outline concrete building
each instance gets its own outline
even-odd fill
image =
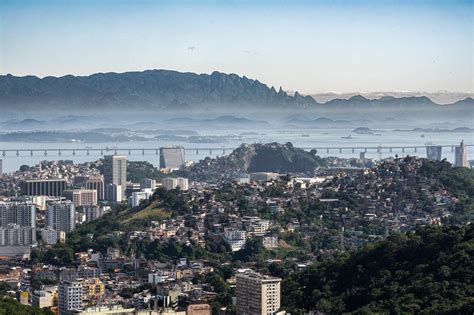
[[[36,232],[35,228],[30,227],[26,226],[20,226],[16,224],[9,224],[5,227],[0,227],[0,246],[27,246],[36,244]]]
[[[104,179],[100,176],[91,176],[86,180],[85,184],[85,188],[88,189],[92,189],[97,191],[97,199],[100,200],[104,200]]]
[[[442,156],[442,146],[431,145],[427,145],[426,147],[427,159],[435,161],[440,161]]]
[[[154,191],[156,187],[156,180],[152,179],[144,178],[146,179],[142,179],[140,183],[140,188],[141,190],[148,189],[152,189],[150,190]]]
[[[94,301],[103,298],[105,294],[105,285],[97,278],[86,278],[88,279],[83,279],[81,282],[83,289],[83,299],[85,300]]]
[[[44,290],[35,290],[32,295],[32,306],[34,306],[40,308],[45,308],[54,306],[53,295],[51,292]]]
[[[124,195],[123,186],[110,183],[105,186],[105,192],[106,200],[112,202],[121,203],[124,197]]]
[[[42,229],[41,230],[41,237],[42,241],[49,245],[53,245],[57,243],[58,241],[58,232],[54,229],[51,227],[47,227]]]
[[[154,193],[150,190],[152,189],[146,189],[143,191],[137,192],[133,192],[129,199],[130,202],[129,203],[131,207],[135,207],[139,205],[144,200],[148,200],[153,194]]]
[[[37,179],[33,180],[26,180],[23,184],[23,193],[28,196],[35,196],[39,195],[48,196],[53,196],[58,197],[62,196],[64,190],[66,190],[67,185],[67,181],[64,179]]]
[[[16,224],[23,227],[29,227],[36,228],[36,208],[35,204],[28,202],[0,202],[0,227],[5,227],[9,224]]]
[[[122,197],[124,196],[127,179],[126,180],[127,168],[127,159],[125,156],[115,155],[108,155],[104,157],[104,185],[107,186],[111,184],[117,185],[122,187]],[[108,190],[107,189],[105,198],[109,201],[109,197],[107,195]]]
[[[258,172],[254,173],[250,173],[250,181],[260,181],[264,182],[273,180],[278,178],[280,175],[279,173],[263,172]]]
[[[179,169],[184,166],[185,160],[185,152],[184,147],[177,146],[179,147],[174,147],[160,148],[160,168],[170,171],[171,170],[175,170]]]
[[[279,278],[267,276],[251,271],[247,271],[236,276],[237,281],[236,288],[236,310],[237,315],[255,315],[259,314],[266,315],[273,315],[280,309],[280,287],[281,279]]]
[[[212,309],[210,305],[206,303],[201,303],[197,302],[187,306],[186,311],[186,315],[211,315],[212,313]]]
[[[76,281],[64,281],[60,283],[58,290],[59,297],[58,300],[58,305],[59,315],[65,315],[70,314],[74,311],[81,310],[82,308],[83,291],[83,287],[81,283]]]
[[[75,208],[74,204],[70,201],[64,201],[59,202],[53,202],[48,205],[47,214],[47,226],[59,232],[63,232],[68,233],[75,229]]]
[[[88,205],[83,207],[83,210],[86,217],[86,222],[90,222],[99,218],[103,216],[103,208],[99,206],[95,205]]]
[[[67,199],[73,202],[76,207],[78,207],[86,205],[96,205],[98,197],[97,196],[97,191],[92,189],[76,189],[72,190],[66,190],[63,192],[63,196]]]
[[[460,146],[455,147],[455,159],[454,166],[461,167],[469,167],[469,163],[467,153],[467,147],[464,142],[464,140],[462,140],[460,144]]]
[[[162,178],[162,182],[163,188],[164,188],[168,190],[176,189],[178,186],[181,190],[186,191],[189,189],[188,180],[187,178],[178,177],[176,178],[168,177],[163,179]]]
[[[135,311],[135,309],[133,308],[123,308],[122,306],[118,305],[113,305],[111,306],[98,306],[86,308],[84,310],[80,311],[75,311],[71,314],[90,315],[135,315],[142,314],[142,312]],[[150,313],[147,311],[142,311],[147,315]]]
[[[229,230],[225,230],[224,234],[226,241],[229,245],[230,246],[232,251],[238,251],[244,247],[245,245],[246,240],[247,232],[242,230],[228,229]]]

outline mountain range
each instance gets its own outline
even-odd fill
[[[117,111],[128,112],[142,111],[173,112],[206,112],[279,111],[312,111],[369,111],[378,110],[401,111],[422,109],[453,110],[462,115],[471,114],[474,107],[474,100],[470,97],[449,105],[438,105],[425,96],[401,97],[385,96],[378,99],[368,99],[359,95],[346,99],[334,99],[320,104],[312,96],[304,96],[297,92],[291,96],[280,87],[278,91],[256,80],[234,74],[215,72],[208,74],[185,73],[167,70],[149,70],[141,72],[111,73],[99,73],[87,76],[39,77],[31,76],[18,77],[9,74],[0,76],[0,110],[6,113],[13,112],[34,112],[49,110],[72,113],[88,111],[105,112]]]

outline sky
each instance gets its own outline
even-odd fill
[[[184,1],[65,0],[0,0],[0,74],[48,76],[85,75],[100,72],[121,72],[151,69],[168,69],[187,72],[208,73],[215,71],[244,75],[275,87],[305,93],[371,91],[444,91],[472,93],[474,89],[474,39],[473,32],[474,1],[301,1],[253,0]]]

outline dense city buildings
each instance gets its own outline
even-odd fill
[[[251,271],[246,271],[236,275],[237,282],[236,285],[236,315],[251,315],[255,314],[270,315],[276,314],[280,307],[280,294],[281,279],[279,278],[267,276]]]
[[[119,198],[112,198],[108,195],[111,191],[110,192],[109,188],[111,184],[122,187],[120,192],[118,188],[114,193],[120,193],[123,199],[127,182],[127,160],[126,156],[114,155],[105,155],[104,158],[104,184],[106,188],[105,193],[106,194],[105,198],[108,200],[115,199]]]
[[[25,180],[23,190],[26,196],[32,196],[40,195],[47,196],[53,196],[58,197],[62,196],[63,192],[67,186],[67,180],[63,179],[31,179],[26,181]]]
[[[446,162],[407,157],[402,159],[386,159],[367,167],[346,167],[353,162],[340,159],[327,159],[334,168],[318,168],[312,173],[241,172],[232,170],[233,179],[226,178],[228,165],[223,159],[213,160],[219,171],[201,178],[204,167],[184,168],[170,174],[134,166],[138,173],[130,173],[132,180],[126,183],[126,199],[122,199],[122,185],[109,184],[113,201],[95,200],[98,187],[85,188],[90,177],[100,178],[101,161],[85,165],[70,163],[43,163],[41,168],[28,169],[6,180],[14,187],[30,176],[41,178],[54,174],[66,178],[67,186],[62,197],[17,195],[3,196],[0,205],[0,259],[7,259],[22,270],[16,278],[18,291],[24,292],[19,300],[34,305],[41,305],[54,312],[80,314],[152,314],[207,315],[217,312],[223,314],[285,314],[288,301],[281,293],[291,275],[303,272],[344,252],[350,253],[367,244],[384,239],[393,234],[417,231],[420,227],[445,225],[446,220],[462,220],[457,211],[465,208],[469,201],[462,199],[465,193],[453,190],[450,182],[462,182],[457,176],[464,174],[464,169],[454,168]],[[7,281],[11,281],[14,269],[0,269],[0,283],[2,272],[8,273]],[[91,193],[95,202],[83,201],[82,192]],[[454,178],[446,182],[445,177]]]
[[[178,147],[170,147],[166,148],[164,147],[160,148],[160,168],[169,171],[173,170],[177,170],[184,166],[185,162],[185,151],[183,147],[176,146]]]

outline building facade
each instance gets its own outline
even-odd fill
[[[455,159],[454,166],[461,167],[469,167],[469,165],[467,153],[467,147],[463,139],[458,147],[455,147]]]
[[[237,275],[236,298],[236,305],[237,315],[255,315],[259,314],[264,315],[274,315],[280,308],[280,289],[281,279],[279,278],[262,275],[253,271],[249,271]]]
[[[126,180],[127,164],[127,160],[126,156],[114,155],[108,155],[104,157],[104,185],[107,186],[111,184],[121,186],[122,190],[121,192],[123,197],[125,191],[127,179]],[[106,199],[109,200],[107,195],[108,189],[106,192]]]
[[[67,181],[64,179],[37,179],[33,180],[26,180],[23,184],[23,193],[28,196],[35,196],[39,195],[48,196],[53,196],[58,197],[62,196],[64,190],[66,190],[67,185]]]
[[[59,296],[58,299],[58,305],[59,315],[66,315],[78,310],[82,310],[83,291],[83,287],[81,283],[76,281],[64,281],[59,284],[58,291]]]
[[[47,214],[47,225],[58,232],[62,232],[69,233],[75,229],[75,208],[74,204],[70,201],[63,201],[59,202],[53,202],[48,205]]]

